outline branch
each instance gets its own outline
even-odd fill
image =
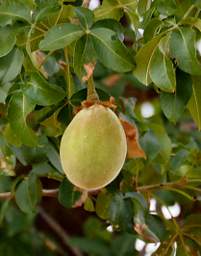
[[[43,189],[42,192],[42,196],[45,197],[57,197],[58,191],[58,189]],[[13,194],[10,192],[3,192],[5,193],[0,193],[0,200],[5,200],[14,198],[14,194]]]
[[[41,207],[40,208],[39,206],[38,211],[40,215],[46,222],[49,226],[58,236],[69,249],[70,247],[71,253],[72,251],[75,256],[83,256],[79,249],[77,247],[73,247],[70,242],[70,237],[60,225]]]

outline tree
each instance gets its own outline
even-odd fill
[[[145,255],[148,243],[158,243],[159,247],[153,255],[200,255],[201,251],[201,206],[200,202],[201,184],[201,135],[199,131],[201,127],[201,65],[200,61],[201,5],[199,0],[153,0],[103,0],[100,6],[93,11],[88,8],[90,1],[36,0],[2,0],[0,4],[0,158],[0,224],[0,255],[16,256],[33,255],[89,255],[112,256]],[[59,158],[59,147],[62,134],[82,104],[86,104],[87,93],[96,91],[100,99],[106,106],[115,107],[124,127],[127,138],[128,156],[119,176],[108,186],[100,190],[88,193],[73,186],[65,177]],[[148,101],[153,114],[143,116],[144,101]],[[70,234],[63,227],[67,218],[72,224]],[[134,246],[139,239],[145,242],[141,252]],[[180,210],[178,216],[174,216],[171,206],[176,203]],[[150,211],[150,202],[156,202],[154,212]],[[170,216],[165,218],[163,208]],[[61,208],[57,201],[67,209]],[[60,209],[55,215],[54,209]],[[43,226],[44,222],[50,227]]]

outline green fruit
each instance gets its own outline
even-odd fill
[[[104,187],[117,177],[125,161],[127,150],[127,143],[125,134],[122,126],[118,118],[112,110],[100,105],[96,104],[88,108],[85,108],[78,113],[71,122],[65,131],[61,141],[60,150],[60,156],[62,165],[67,178],[75,185],[80,188],[87,190],[95,190]]]

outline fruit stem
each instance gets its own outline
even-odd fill
[[[88,80],[87,85],[87,100],[94,101],[99,101],[99,98],[95,88],[93,77],[92,75]]]

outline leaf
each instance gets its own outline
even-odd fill
[[[5,103],[5,101],[7,97],[9,91],[12,86],[12,84],[11,83],[7,83],[2,85],[0,83],[0,103]]]
[[[75,191],[74,186],[66,179],[64,179],[59,188],[59,192],[58,199],[61,204],[65,207],[69,208],[73,208],[72,207],[80,197],[81,195],[82,194],[78,191]]]
[[[16,202],[19,207],[22,211],[26,213],[30,213],[35,212],[37,203],[40,201],[41,197],[41,185],[39,181],[36,177],[37,176],[32,175],[21,182],[18,186],[15,194]]]
[[[142,83],[146,85],[148,85],[151,83],[151,79],[149,74],[151,63],[154,53],[156,50],[158,46],[161,36],[159,36],[154,38],[142,47],[137,53],[135,59],[136,63],[136,67],[133,72],[134,76]]]
[[[91,198],[89,197],[88,196],[84,203],[84,210],[91,212],[94,212],[95,210],[93,202]]]
[[[25,88],[25,92],[26,96],[33,100],[36,104],[43,106],[46,106],[58,103],[60,101],[65,97],[65,92],[59,87],[53,84],[48,83],[42,76],[37,73],[33,73],[31,76],[30,80],[27,83]]]
[[[95,64],[91,63],[87,63],[89,64],[84,64],[85,72],[86,70],[86,75],[82,77],[82,81],[84,82],[88,81],[91,76],[93,76],[93,73],[95,68]]]
[[[132,224],[133,211],[133,207],[130,201],[128,200],[124,200],[124,198],[122,194],[120,193],[115,193],[112,199],[111,203],[109,207],[109,220],[114,224],[116,224],[120,226],[120,227],[123,231],[127,231],[130,230],[131,232],[132,227],[131,222]]]
[[[127,154],[128,158],[137,158],[139,157],[146,158],[145,152],[144,152],[139,143],[138,134],[138,132],[137,127],[130,123],[124,120],[120,120],[125,132],[127,140]]]
[[[0,17],[4,17],[11,18],[15,20],[23,20],[28,22],[31,23],[31,10],[30,6],[25,3],[23,2],[25,1],[8,0],[4,0],[2,4],[0,6]]]
[[[16,40],[16,38],[14,32],[8,27],[0,27],[0,57],[2,57],[6,55],[11,51],[15,44]]]
[[[0,80],[2,84],[4,84],[11,81],[20,73],[22,66],[24,58],[23,52],[20,50],[16,48],[15,48],[7,55],[1,58],[0,59]]]
[[[186,18],[185,20],[183,20],[182,24],[187,24],[193,26],[201,32],[201,19],[199,18],[190,17]]]
[[[158,141],[160,146],[159,154],[160,158],[158,161],[158,162],[162,161],[162,163],[167,163],[170,158],[172,148],[172,144],[170,138],[169,138],[165,129],[163,125],[161,124],[155,124],[153,123],[148,126],[152,129],[152,130]]]
[[[74,24],[66,23],[64,24],[60,24],[51,28],[47,33],[45,36],[45,38],[40,42],[39,46],[41,50],[50,51],[52,51],[63,48],[69,45],[73,42],[79,39],[84,33],[80,26]]]
[[[113,239],[111,246],[113,255],[123,256],[130,255],[134,255],[133,252],[134,252],[133,245],[134,245],[136,240],[136,236],[132,234],[126,233],[124,233],[119,236]]]
[[[109,68],[118,72],[127,72],[133,69],[134,66],[133,61],[130,55],[128,50],[121,42],[121,41],[115,38],[115,32],[109,29],[105,28],[94,28],[96,29],[92,29],[90,34],[92,37],[94,47],[99,61],[104,65]]]
[[[75,10],[75,12],[80,22],[80,24],[83,28],[84,29],[89,30],[93,24],[94,20],[94,15],[92,11],[86,8],[81,7],[77,7]]]
[[[98,195],[96,202],[95,209],[97,215],[101,218],[105,220],[106,219],[108,219],[109,215],[109,208],[112,198],[112,194],[108,193],[105,191],[101,191]]]
[[[109,18],[119,20],[123,15],[125,10],[126,12],[127,10],[132,11],[136,9],[136,1],[134,0],[104,0],[101,6],[94,11],[96,20],[105,19]]]
[[[26,120],[28,114],[34,109],[35,105],[34,103],[21,92],[20,92],[13,94],[13,95],[10,100],[8,108],[8,119],[11,126],[11,128],[15,134],[19,137],[22,143],[28,146],[36,146],[37,144],[37,139],[36,135],[33,130],[32,131],[30,127],[28,127]]]
[[[151,60],[150,67],[150,72],[149,72],[151,80],[153,81],[153,83],[163,91],[170,92],[174,92],[176,87],[176,79],[175,70],[172,62],[168,57],[165,52],[164,52],[160,49],[160,42],[159,45],[156,49]],[[168,40],[166,36],[165,38],[162,39]],[[163,40],[159,41],[161,42]]]
[[[199,130],[201,129],[201,88],[200,84],[201,80],[201,77],[192,77],[193,82],[192,85],[192,95],[188,103],[188,108],[195,122],[196,123]]]
[[[76,41],[74,50],[73,55],[73,66],[76,73],[81,80],[82,78],[86,73],[84,66],[84,64],[94,62],[95,58],[95,52],[93,46],[92,38],[90,36],[86,35]]]
[[[71,238],[69,242],[73,247],[77,247],[81,249],[81,250],[89,255],[104,256],[111,256],[110,251],[108,247],[104,242],[99,239],[91,239],[83,237],[73,237],[75,238]]]
[[[60,157],[58,152],[54,145],[53,145],[45,136],[44,141],[41,142],[41,147],[43,147],[43,151],[47,154],[46,155],[50,162],[55,168],[59,173],[64,174],[61,164]]]
[[[196,31],[189,27],[182,27],[172,32],[170,39],[170,51],[173,57],[176,58],[177,64],[179,68],[188,73],[194,75],[200,75],[201,65],[199,61],[198,60],[196,50]]]
[[[168,119],[174,123],[176,123],[183,113],[186,105],[192,93],[192,82],[191,77],[187,74],[183,72],[178,70],[177,73],[177,83],[176,90],[174,94],[164,93],[163,92],[160,96],[161,107],[165,115]]]

